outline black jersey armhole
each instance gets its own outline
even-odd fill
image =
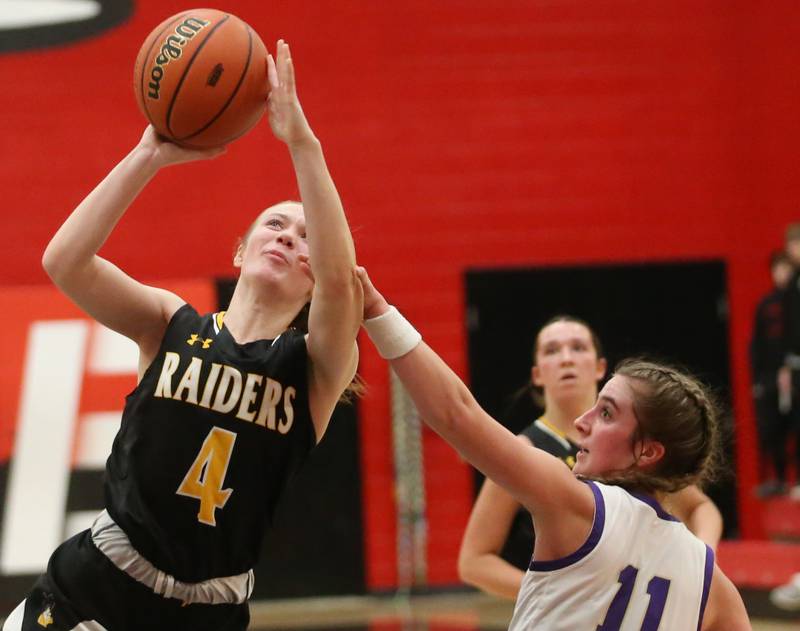
[[[163,334],[161,342],[157,351],[153,359],[146,369],[141,378],[136,385],[125,397],[126,401],[137,392],[139,388],[147,379],[157,361],[163,354],[170,329],[175,325],[178,320],[183,318],[185,310],[191,311],[195,318],[199,317],[198,313],[188,302],[185,303],[175,311],[168,322]]]
[[[306,430],[309,447],[306,454],[306,459],[314,451],[323,440],[327,430],[321,439],[317,440],[316,429],[312,416],[310,398],[310,384],[311,382],[309,373],[311,365],[311,359],[308,351],[307,340],[308,333],[302,331],[298,329],[288,329],[285,335],[288,339],[284,340],[291,350],[292,354],[301,358],[301,366],[298,372],[302,377],[303,389],[305,393],[305,400],[303,404],[307,414],[308,422],[308,426]]]

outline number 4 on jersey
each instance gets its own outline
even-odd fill
[[[222,489],[236,437],[235,433],[214,426],[204,441],[201,449],[178,489],[177,494],[197,499],[201,502],[197,518],[202,523],[216,527],[215,509],[224,507],[234,489]]]

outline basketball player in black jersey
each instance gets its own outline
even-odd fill
[[[578,450],[579,435],[573,421],[594,405],[598,391],[598,382],[603,378],[607,367],[599,337],[588,323],[572,316],[560,315],[549,320],[537,333],[533,350],[530,389],[541,392],[544,413],[520,433],[520,439],[554,455],[572,469]],[[516,599],[524,573],[530,562],[535,540],[531,516],[512,496],[488,478],[483,484],[463,538],[459,556],[459,575],[463,581],[487,592],[510,599]],[[712,547],[716,547],[722,530],[721,515],[711,500],[695,486],[690,486],[668,497],[669,510],[687,524],[692,531]]]
[[[287,145],[295,170],[302,203],[282,203],[264,211],[247,231],[234,259],[241,273],[227,313],[200,315],[177,295],[139,283],[96,254],[141,189],[162,167],[218,155],[222,150],[194,151],[163,141],[148,127],[139,143],[73,212],[50,242],[44,256],[44,266],[60,289],[98,321],[137,342],[140,352],[138,388],[127,398],[121,426],[106,466],[106,508],[90,529],[61,544],[24,602],[9,617],[3,629],[93,630],[244,630],[249,621],[248,604],[261,538],[286,483],[324,433],[335,405],[354,377],[357,361],[355,339],[362,316],[362,292],[356,277],[354,249],[342,206],[318,142],[307,122],[296,95],[289,46],[279,40],[276,58],[269,57],[269,121],[275,136]],[[301,324],[308,302],[307,331]]]

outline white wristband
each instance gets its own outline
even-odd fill
[[[413,326],[394,306],[390,306],[389,310],[379,316],[364,321],[364,327],[382,358],[387,359],[396,359],[410,352],[420,343],[422,336]]]

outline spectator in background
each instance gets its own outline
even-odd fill
[[[783,307],[787,353],[785,359],[785,364],[781,371],[780,379],[793,395],[789,423],[795,432],[796,442],[800,434],[800,402],[797,395],[800,391],[800,221],[789,225],[786,230],[785,241],[786,253],[793,266],[793,272],[785,290]],[[792,611],[800,611],[800,573],[796,573],[789,582],[774,589],[770,594],[770,600],[776,606],[782,609]],[[791,497],[800,501],[800,480],[796,478],[796,482],[791,491]],[[796,444],[796,451],[800,458],[800,445]],[[800,476],[800,466],[798,466],[796,476]]]
[[[791,397],[789,413],[790,417],[789,424],[796,437],[800,436],[800,222],[794,222],[787,227],[785,235],[785,247],[786,253],[793,267],[793,272],[789,280],[784,293],[784,312],[786,351],[785,366],[781,372],[780,380]],[[791,489],[790,494],[793,499],[800,500],[800,461],[800,446],[796,442],[797,464],[795,486]]]
[[[784,306],[784,293],[794,270],[786,251],[775,251],[770,258],[770,269],[774,288],[763,297],[757,306],[750,348],[750,356],[753,375],[753,391],[759,440],[762,483],[756,489],[757,496],[765,498],[786,493],[786,438],[789,432],[789,409],[791,405],[791,389],[783,368],[786,356]]]

